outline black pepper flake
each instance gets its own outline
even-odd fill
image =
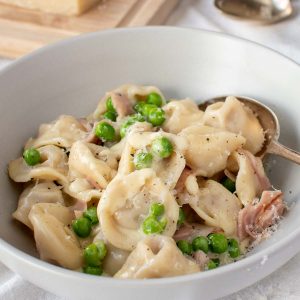
[[[292,192],[290,189],[289,193],[291,194]]]
[[[210,140],[207,136],[206,140],[209,141]]]

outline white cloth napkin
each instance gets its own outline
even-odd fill
[[[179,26],[199,28],[228,33],[257,42],[274,49],[282,53],[300,63],[300,0],[293,1],[296,12],[293,18],[277,24],[269,25],[265,25],[255,22],[247,21],[229,17],[223,14],[213,7],[213,0],[181,0],[180,4],[168,20],[167,24]],[[222,298],[222,300],[293,300],[300,299],[300,253],[284,266],[266,278],[252,286],[230,296]],[[22,279],[20,276],[13,273],[0,263],[0,299],[11,300],[36,300],[40,299],[53,300],[60,300],[64,299],[51,294]],[[0,59],[0,68],[2,68],[10,62],[8,60]]]

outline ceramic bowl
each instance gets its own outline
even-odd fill
[[[285,199],[291,207],[275,234],[257,247],[243,260],[211,271],[171,278],[144,280],[118,280],[111,278],[92,276],[68,270],[49,264],[38,259],[32,236],[24,227],[11,219],[11,214],[16,208],[19,189],[7,177],[7,162],[20,155],[24,143],[29,136],[34,136],[40,123],[53,120],[61,114],[70,114],[80,117],[88,114],[96,107],[99,97],[106,91],[125,83],[132,83],[158,86],[169,97],[182,98],[188,96],[200,102],[211,97],[229,94],[243,95],[255,98],[270,106],[278,115],[281,126],[280,142],[292,148],[299,149],[300,123],[299,113],[300,109],[300,66],[282,55],[251,42],[217,33],[189,29],[166,27],[148,27],[143,28],[110,30],[81,36],[46,47],[15,62],[0,73],[0,171],[1,188],[0,193],[0,258],[3,263],[29,281],[53,293],[73,299],[120,299],[124,300],[141,299],[145,300],[162,299],[198,299],[204,295],[206,300],[226,295],[250,285],[276,270],[300,250],[300,186],[299,182],[300,170],[299,166],[273,156],[269,162],[269,173],[274,186],[283,190],[285,194]]]

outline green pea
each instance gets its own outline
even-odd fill
[[[124,138],[125,137],[130,126],[132,126],[135,122],[135,121],[128,119],[128,120],[124,122],[121,126],[120,130],[120,134],[121,138]]]
[[[186,218],[185,214],[182,208],[180,206],[179,211],[179,215],[177,223],[179,226],[183,224]]]
[[[223,253],[227,251],[228,247],[228,243],[226,237],[222,234],[217,233],[213,233],[209,235],[208,236],[210,250],[215,253]]]
[[[83,268],[83,272],[87,274],[94,275],[98,275],[98,276],[102,275],[103,271],[103,270],[102,266],[92,267],[94,266],[87,266]]]
[[[41,158],[40,154],[38,150],[34,148],[29,148],[23,152],[23,158],[27,164],[27,165],[32,166],[36,165],[36,164],[40,163],[41,159]]]
[[[134,160],[134,164],[136,169],[138,170],[151,167],[153,159],[153,155],[150,153],[144,152],[142,152],[135,155]]]
[[[160,126],[164,123],[165,119],[165,111],[160,108],[150,109],[148,116],[148,121],[154,126]]]
[[[95,207],[91,207],[87,209],[83,214],[84,217],[88,218],[91,222],[92,225],[98,224],[99,222],[97,214],[97,208]]]
[[[146,117],[148,117],[149,114],[152,109],[157,109],[157,106],[152,104],[147,104],[143,105],[141,114]]]
[[[166,227],[167,223],[167,219],[165,217],[163,218],[159,221],[159,222],[161,226],[162,230],[161,233]]]
[[[173,146],[169,139],[165,137],[158,137],[160,138],[156,138],[152,143],[151,149],[154,154],[162,158],[166,158],[170,156],[172,154],[173,150]]]
[[[106,107],[107,111],[108,111],[116,113],[116,111],[114,107],[112,102],[112,98],[110,96],[106,101]]]
[[[96,267],[101,265],[102,263],[102,261],[105,257],[107,253],[107,250],[105,245],[103,241],[98,241],[95,243],[93,243],[87,246],[84,250],[84,258],[86,265]]]
[[[238,258],[236,257],[240,256],[240,252],[239,243],[238,244],[237,240],[233,239],[228,239],[228,252],[230,256],[230,257],[234,258]]]
[[[165,208],[163,204],[159,203],[153,203],[150,208],[150,214],[155,217],[158,217],[164,214]]]
[[[205,253],[208,253],[209,249],[209,246],[207,238],[203,236],[197,236],[192,242],[193,250],[196,251],[201,250]]]
[[[161,96],[157,93],[153,92],[154,93],[150,93],[147,97],[147,101],[145,101],[149,104],[153,104],[159,107],[162,106],[163,101]]]
[[[108,119],[112,121],[116,121],[117,115],[116,113],[111,111],[106,111],[108,112],[104,113],[104,115],[103,115],[105,119]]]
[[[212,258],[211,260],[215,263],[218,268],[220,264],[220,259],[218,258]]]
[[[144,221],[142,225],[143,232],[148,235],[149,234],[159,233],[163,232],[164,229],[163,224],[154,217],[152,216],[148,216]]]
[[[142,114],[143,110],[143,108],[146,103],[142,101],[138,102],[134,105],[134,110],[137,112]]]
[[[221,182],[223,186],[227,189],[232,193],[234,193],[236,190],[235,182],[231,180],[231,179],[227,177],[226,179]]]
[[[105,243],[101,240],[97,241],[95,243],[99,251],[99,256],[100,260],[103,260],[107,254],[107,249]]]
[[[209,270],[214,269],[218,267],[218,264],[213,260],[209,260],[207,264],[208,271]]]
[[[116,137],[115,132],[115,131],[114,127],[109,124],[105,122],[104,122],[97,124],[97,125],[95,129],[95,134],[96,136],[104,141],[114,141]]]
[[[84,217],[81,217],[73,221],[72,226],[73,229],[76,234],[80,237],[84,238],[89,236],[91,232],[91,221],[88,219]]]
[[[181,253],[189,255],[191,254],[193,249],[192,250],[192,246],[188,241],[184,240],[181,240],[177,241],[177,247],[183,252]]]
[[[131,115],[129,119],[130,120],[134,121],[143,122],[145,121],[145,117],[139,113],[136,114],[132,115]]]

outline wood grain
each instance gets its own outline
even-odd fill
[[[180,0],[103,0],[100,4],[81,16],[73,17],[51,14],[0,4],[0,56],[12,58],[16,58],[48,44],[69,37],[88,32],[92,32],[110,28],[135,26],[156,25],[162,24]]]

